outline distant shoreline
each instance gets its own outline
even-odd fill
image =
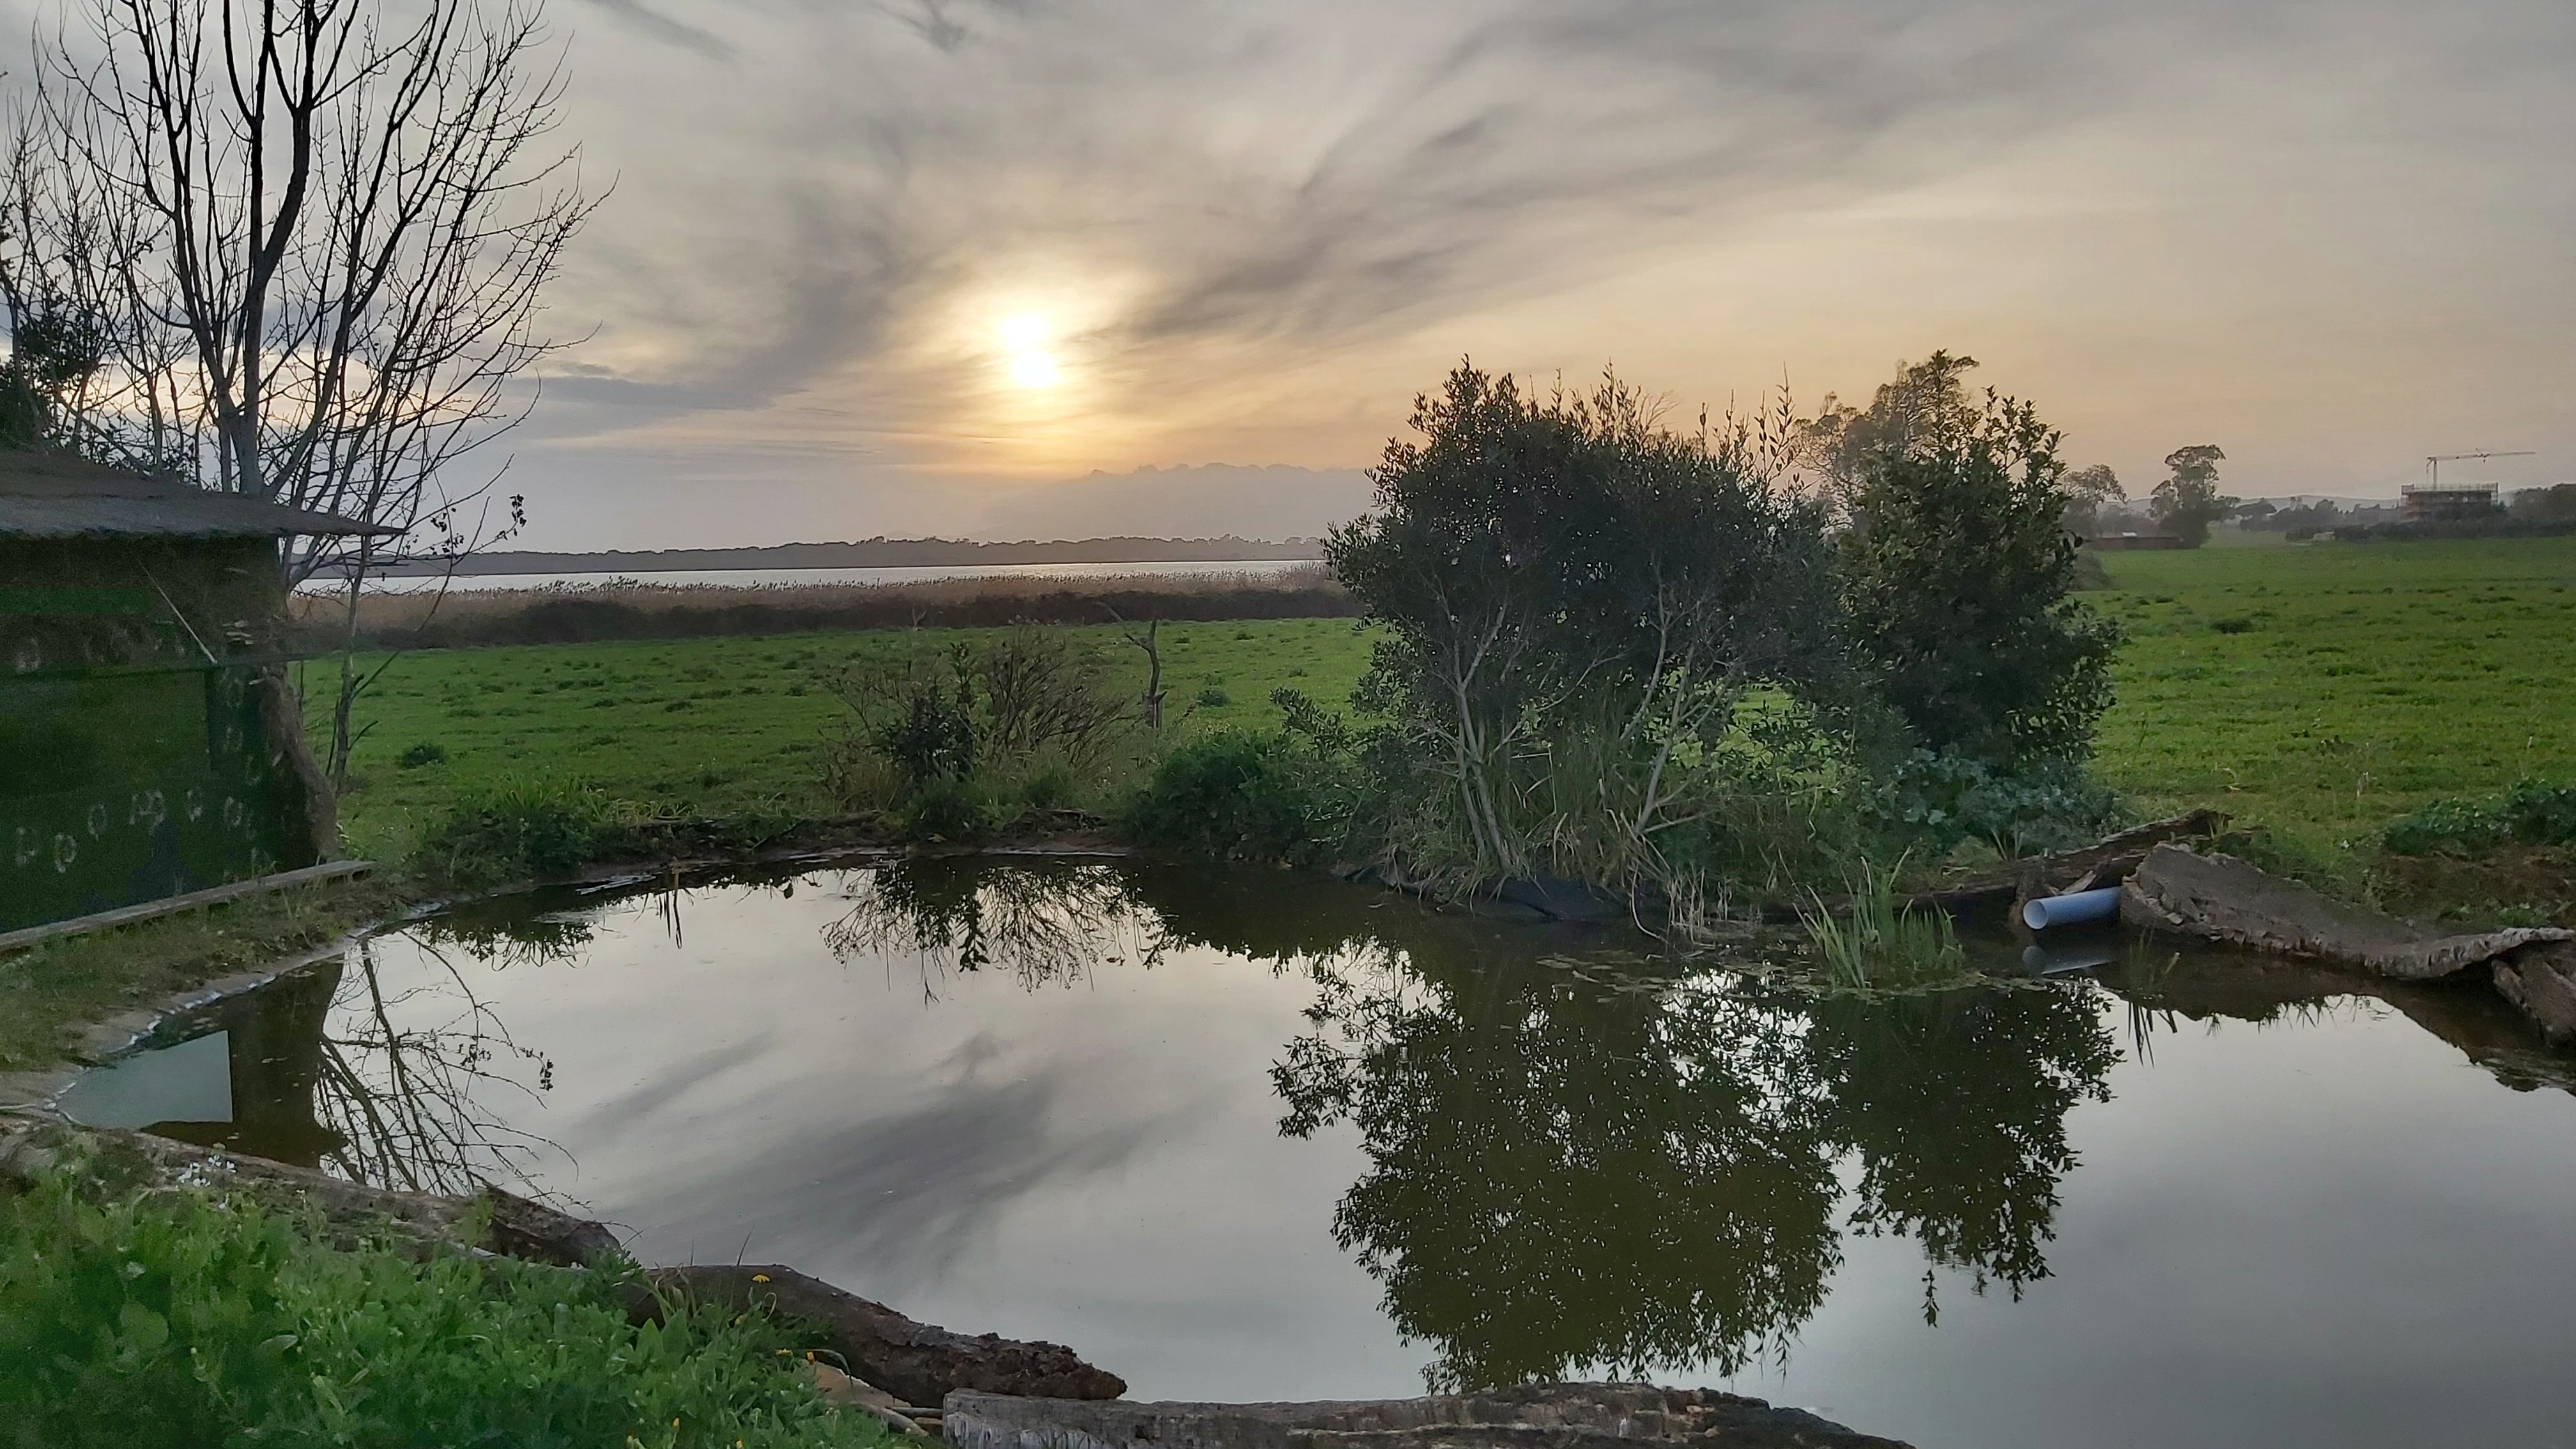
[[[1276,542],[1228,537],[1188,539],[1110,537],[1069,541],[992,543],[937,539],[872,539],[854,542],[799,543],[743,548],[584,552],[496,551],[469,556],[454,565],[455,575],[711,573],[760,570],[989,566],[1031,564],[1118,564],[1321,561],[1320,541],[1299,539]],[[381,570],[385,577],[432,577],[449,571],[446,562],[426,559]]]

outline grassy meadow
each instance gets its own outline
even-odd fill
[[[2308,853],[2331,857],[2371,853],[2379,826],[2437,797],[2493,793],[2526,776],[2576,782],[2576,537],[2367,544],[2318,543],[2105,556],[2114,589],[2087,598],[2121,621],[2128,637],[2117,666],[2118,699],[2097,740],[2102,777],[2148,810],[2208,803],[2280,832]]]
[[[2379,825],[2438,796],[2494,792],[2527,775],[2576,780],[2576,538],[2380,544],[2284,544],[2106,556],[2112,588],[2086,597],[2125,627],[2117,703],[2099,735],[2098,771],[2146,811],[2213,803],[2327,861],[2367,856]],[[357,787],[343,807],[355,847],[399,858],[427,820],[459,792],[515,776],[576,777],[610,796],[713,816],[744,811],[828,812],[817,783],[819,744],[845,714],[829,682],[850,659],[975,637],[983,631],[919,630],[417,652],[398,659],[362,705]],[[1291,685],[1328,704],[1342,701],[1366,664],[1367,640],[1347,619],[1167,624],[1162,633],[1170,715],[1182,732],[1270,723],[1272,690]],[[1104,627],[1080,630],[1110,659],[1125,687],[1142,689],[1144,657]],[[402,763],[420,745],[444,758]]]
[[[518,776],[575,778],[609,796],[708,816],[747,812],[836,813],[819,789],[821,744],[848,715],[831,683],[853,660],[980,639],[995,631],[925,629],[416,652],[399,657],[360,703],[354,789],[341,803],[351,847],[387,860],[404,857],[426,823],[459,794]],[[1338,705],[1366,665],[1367,643],[1348,619],[1167,623],[1160,631],[1167,718],[1181,732],[1274,723],[1270,694],[1284,685]],[[1111,626],[1075,630],[1103,654],[1122,689],[1142,692],[1146,659]],[[317,741],[325,730],[330,660],[306,665]]]

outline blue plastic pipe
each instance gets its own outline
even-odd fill
[[[2035,898],[2025,903],[2022,914],[2025,924],[2033,930],[2109,919],[2117,914],[2122,889],[2115,886],[2050,897]]]

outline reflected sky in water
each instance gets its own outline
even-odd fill
[[[720,881],[681,892],[555,892],[451,914],[194,1022],[229,1034],[233,1120],[163,1129],[406,1184],[521,1176],[621,1226],[647,1261],[785,1261],[936,1323],[1067,1342],[1150,1398],[1349,1398],[1589,1371],[1727,1384],[1927,1446],[2548,1444],[2576,1403],[2561,1367],[2576,1321],[2576,1132],[2565,1069],[2492,1003],[2460,990],[2345,996],[2349,983],[2273,963],[2128,951],[2103,979],[1884,1000],[1816,999],[1758,975],[1656,963],[1635,939],[1444,918],[1403,899],[1299,876],[1061,861],[931,861]],[[115,1085],[117,1111],[156,1111],[148,1060]]]

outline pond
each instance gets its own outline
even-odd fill
[[[645,1261],[781,1261],[951,1328],[1066,1342],[1150,1399],[1364,1398],[1535,1377],[1630,1375],[1751,1392],[1926,1447],[2494,1445],[2566,1442],[2576,1324],[2576,1109],[2569,1066],[2478,989],[2378,989],[2281,963],[2113,940],[2093,972],[1908,998],[1819,997],[1743,956],[1670,961],[1623,932],[1498,924],[1307,876],[1107,860],[964,857],[802,867],[514,896],[429,919],[169,1027],[154,1050],[76,1084],[67,1111],[408,1187],[523,1181],[620,1226]]]

